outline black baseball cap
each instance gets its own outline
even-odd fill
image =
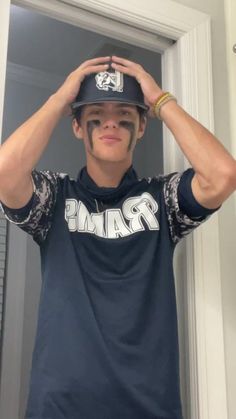
[[[87,75],[81,85],[80,89],[75,101],[71,106],[72,111],[74,115],[80,107],[84,105],[109,101],[120,102],[135,105],[147,111],[149,108],[144,101],[144,96],[140,85],[135,78],[110,68],[109,70],[93,74]]]

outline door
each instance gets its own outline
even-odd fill
[[[162,53],[163,87],[176,93],[187,109],[207,126],[211,125],[212,118],[211,95],[208,80],[202,80],[201,75],[206,73],[209,77],[210,59],[209,43],[204,41],[209,33],[208,16],[184,7],[172,1],[150,2],[149,8],[138,9],[136,1],[128,4],[122,0],[117,8],[116,2],[97,1],[96,4],[80,1],[57,2],[41,1],[23,0],[16,3],[41,10],[50,16],[58,17],[74,24],[91,27],[91,22],[97,30],[115,37],[123,37],[127,41],[133,44],[138,42],[141,46],[145,46],[152,50],[156,48]],[[202,239],[207,240],[210,234],[212,242],[212,249],[204,249],[209,259],[214,259],[218,251],[217,219],[210,226],[198,232],[188,244],[188,250],[183,250],[181,260],[185,262],[185,270],[188,274],[188,281],[186,293],[186,299],[189,314],[186,319],[187,331],[184,337],[189,348],[189,373],[190,379],[189,412],[188,416],[192,419],[227,419],[226,406],[222,401],[224,397],[219,401],[210,375],[205,376],[205,370],[210,370],[214,367],[204,352],[209,342],[211,351],[210,320],[204,306],[200,304],[196,296],[199,289],[206,299],[211,293],[211,287],[204,289],[198,275],[201,269],[201,280],[205,275],[214,276],[214,288],[220,291],[214,294],[215,302],[220,318],[221,314],[220,283],[219,267],[216,263],[212,273],[202,256]],[[22,349],[22,329],[23,309],[19,299],[15,299],[16,304],[14,313],[6,310],[5,317],[7,327],[4,340],[10,344],[4,348],[2,357],[1,398],[1,418],[18,417],[18,413],[20,401],[20,381],[13,378],[20,376],[20,364],[19,353],[13,355],[11,361],[17,375],[12,371],[12,382],[11,391],[7,387],[10,381],[5,374],[7,370],[6,355],[15,336],[11,336],[10,319],[18,332],[16,346]],[[1,112],[3,101],[4,93],[10,2],[6,0],[0,3],[1,53]],[[184,167],[184,162],[168,132],[164,128],[164,166],[170,172]],[[22,250],[21,258],[14,261],[14,270],[18,265],[23,281],[26,275],[26,256],[27,244],[22,237],[18,237]],[[218,324],[220,340],[216,350],[219,362],[224,366],[224,361],[221,347],[223,338],[220,320]],[[224,395],[224,371],[223,366],[219,374],[219,380],[223,385],[223,397]],[[166,43],[165,38],[177,40],[176,44],[172,46],[172,41]],[[7,298],[14,299],[9,286]],[[214,400],[214,410],[208,400]],[[110,20],[106,16],[113,17],[112,26]],[[169,15],[176,16],[174,21]],[[78,9],[81,3],[84,9]],[[15,327],[20,321],[21,327]],[[14,272],[12,272],[12,282],[14,279]],[[13,397],[9,401],[9,393]],[[204,377],[204,386],[201,385]],[[196,109],[201,109],[199,114]],[[69,3],[73,3],[72,9]],[[204,113],[200,113],[203,107]]]
[[[6,138],[24,121],[61,85],[68,74],[83,61],[94,55],[108,55],[112,52],[140,62],[161,84],[161,55],[144,49],[133,46],[63,22],[47,17],[36,12],[11,5],[7,69],[3,126],[3,138]],[[20,417],[23,417],[29,384],[30,367],[35,335],[41,282],[40,271],[40,257],[38,247],[28,235],[26,239],[26,255],[24,281],[18,290],[14,287],[15,294],[19,297],[20,292],[22,296],[22,334],[21,357],[20,386]],[[37,167],[38,170],[53,170],[59,172],[68,173],[71,177],[76,178],[79,170],[85,165],[85,155],[82,141],[76,140],[72,132],[71,117],[62,119],[52,136],[50,142]],[[134,166],[140,177],[147,176],[152,176],[163,173],[162,129],[160,121],[153,119],[149,123],[143,139],[136,148],[134,158]],[[8,258],[12,266],[14,259],[14,240],[11,240],[11,251]],[[10,365],[11,354],[8,349],[7,354]],[[14,235],[20,233],[14,229]]]

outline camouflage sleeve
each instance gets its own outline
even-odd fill
[[[57,197],[58,185],[58,178],[63,175],[58,173],[49,171],[40,171],[32,170],[32,178],[34,190],[32,198],[24,208],[18,209],[11,209],[2,204],[1,206],[6,218],[11,222],[19,226],[23,230],[32,235],[35,241],[40,244],[44,241],[51,226],[54,209]]]
[[[182,174],[183,173],[175,173],[166,177],[164,183],[164,197],[169,225],[171,237],[174,243],[176,243],[182,238],[193,231],[196,228],[203,222],[209,218],[209,214],[204,216],[196,218],[191,218],[183,212],[180,208],[178,200],[178,188]]]

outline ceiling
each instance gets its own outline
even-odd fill
[[[8,57],[8,61],[17,64],[60,76],[64,76],[68,74],[82,62],[90,57],[102,54],[108,55],[112,53],[118,55],[128,58],[141,64],[152,74],[157,75],[156,80],[160,82],[160,74],[161,58],[160,54],[155,53],[87,30],[57,20],[24,8],[13,5],[11,6]]]

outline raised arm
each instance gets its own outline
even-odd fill
[[[171,131],[180,147],[195,171],[195,174],[192,180],[192,190],[196,200],[203,206],[207,208],[216,208],[224,202],[236,188],[236,162],[219,141],[216,137],[186,112],[174,101],[170,101],[163,106],[161,110],[161,117],[167,126]]]
[[[195,172],[192,182],[192,191],[195,198],[202,206],[211,209],[216,208],[224,202],[236,188],[236,161],[223,146],[216,137],[186,112],[173,99],[163,104],[160,110],[160,116],[163,121],[171,131],[184,154],[192,166]],[[155,116],[153,109],[155,104],[163,93],[162,89],[158,86],[155,80],[138,64],[128,60],[119,57],[113,56],[113,68],[135,77],[141,85],[144,95],[146,103],[150,106],[150,116]]]
[[[25,122],[6,140],[0,148],[0,201],[11,208],[19,208],[24,206],[31,198],[33,191],[33,186],[31,178],[31,173],[43,153],[49,142],[52,132],[63,115],[70,115],[70,105],[74,100],[79,91],[81,83],[86,75],[107,69],[108,65],[103,63],[109,61],[110,57],[100,57],[86,61],[70,74],[60,88],[48,99],[44,105]]]

